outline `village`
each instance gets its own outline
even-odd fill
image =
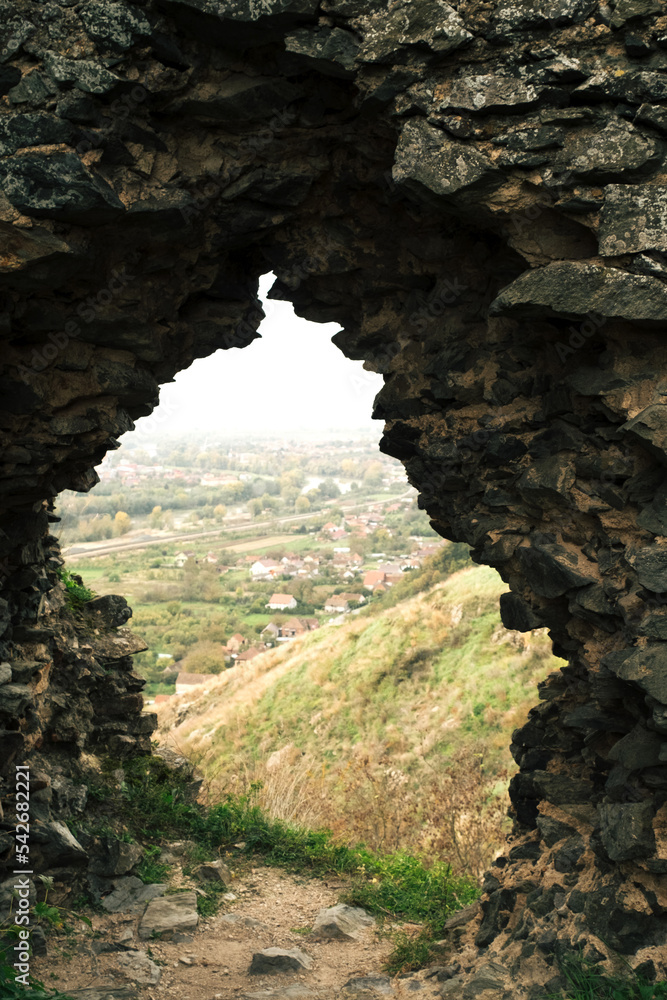
[[[319,542],[335,541],[331,558],[322,555],[288,553],[279,558],[246,556],[238,560],[235,568],[246,572],[251,583],[280,585],[282,589],[271,593],[264,606],[266,610],[275,613],[253,641],[237,631],[218,647],[226,669],[241,667],[269,649],[323,627],[341,625],[346,615],[357,613],[373,599],[379,597],[405,578],[407,572],[421,568],[425,560],[438,551],[443,542],[426,544],[414,537],[412,551],[386,561],[384,553],[371,553],[367,559],[354,550],[354,542],[367,537],[380,527],[389,535],[382,509],[378,509],[340,523],[326,522],[319,535]],[[320,587],[320,607],[307,606],[313,614],[299,613],[302,602],[291,591],[290,582],[304,580],[320,583],[326,580],[330,586]],[[194,673],[179,669],[179,662],[165,668],[165,675],[177,671],[174,694],[180,695],[211,680],[211,673]],[[231,568],[218,566],[218,557],[211,550],[199,559],[194,549],[177,551],[174,564],[181,569],[189,563],[211,567],[222,572]],[[167,701],[173,696],[164,693],[155,695],[155,704]],[[394,504],[386,513],[398,512],[404,504]],[[359,589],[347,591],[340,588],[342,583]],[[331,591],[322,597],[321,590]]]
[[[312,442],[296,440],[229,441],[158,437],[132,440],[120,453],[109,455],[98,468],[100,483],[87,494],[66,493],[60,498],[58,530],[68,562],[97,594],[124,592],[133,610],[132,627],[144,637],[150,649],[135,656],[135,666],[146,679],[146,698],[159,702],[204,683],[214,674],[246,665],[263,652],[321,628],[335,626],[375,605],[443,545],[417,506],[416,493],[406,481],[403,468],[364,439]]]

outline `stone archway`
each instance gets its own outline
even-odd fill
[[[558,0],[537,14],[531,4],[399,0],[387,7],[364,0],[97,0],[76,7],[23,0],[9,11],[2,39],[0,130],[4,462],[0,531],[2,654],[14,671],[3,705],[1,744],[7,762],[37,747],[42,755],[112,742],[119,754],[146,749],[138,686],[118,648],[116,677],[94,672],[95,650],[74,652],[39,617],[56,602],[57,547],[48,532],[51,499],[60,489],[90,489],[95,462],[158,400],[158,386],[201,355],[252,341],[262,315],[256,296],[258,274],[276,271],[276,291],[308,319],[341,323],[337,346],[385,376],[375,413],[387,421],[381,448],[403,461],[438,532],[471,545],[476,559],[494,566],[512,588],[501,608],[507,626],[524,630],[546,625],[569,667],[543,685],[542,700],[513,741],[521,771],[511,786],[516,825],[507,855],[487,878],[476,940],[481,955],[542,984],[553,976],[557,957],[582,943],[664,977],[667,920],[665,604],[667,588],[664,367],[665,277],[665,23],[656,4],[617,3],[614,13],[590,0]],[[123,729],[110,703],[119,699],[135,721]]]

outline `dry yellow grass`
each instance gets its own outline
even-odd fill
[[[448,858],[459,870],[483,870],[502,837],[507,808],[506,785],[513,764],[507,750],[510,734],[537,699],[536,684],[562,663],[553,657],[545,633],[524,635],[504,630],[496,607],[504,585],[495,572],[484,567],[462,570],[429,591],[369,617],[357,617],[338,627],[326,627],[255,658],[246,666],[233,668],[195,692],[172,701],[160,709],[160,731],[201,765],[208,779],[209,795],[216,800],[228,792],[242,792],[261,781],[260,804],[272,816],[312,826],[329,826],[338,836],[384,849],[406,848]]]

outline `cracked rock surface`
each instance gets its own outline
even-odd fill
[[[131,643],[113,650],[73,645],[60,615],[53,499],[61,489],[87,490],[95,483],[94,465],[158,400],[159,386],[198,357],[253,341],[263,314],[256,295],[259,274],[275,272],[273,293],[312,321],[340,323],[337,346],[385,377],[374,414],[386,422],[381,448],[402,461],[439,533],[471,544],[475,559],[494,566],[511,588],[501,610],[509,629],[550,628],[555,650],[570,665],[542,685],[540,702],[512,742],[520,771],[511,784],[515,831],[485,884],[480,918],[453,933],[498,995],[531,996],[554,978],[559,956],[581,945],[590,955],[620,953],[649,976],[665,976],[667,839],[666,829],[667,447],[665,200],[667,17],[659,0],[521,2],[322,0],[98,0],[79,3],[0,2],[0,310],[3,470],[0,480],[0,660],[12,670],[0,674],[0,757],[9,767],[39,748],[46,770],[54,747],[72,759],[96,746],[131,755],[147,745],[153,722],[140,714],[141,684],[130,672]]]

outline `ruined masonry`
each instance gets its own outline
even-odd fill
[[[567,667],[551,677],[512,747],[521,769],[511,785],[515,831],[487,880],[474,931],[478,956],[455,986],[461,996],[533,997],[556,979],[558,957],[580,946],[593,958],[619,954],[649,976],[667,977],[667,7],[665,0],[459,0],[57,0],[0,0],[0,284],[2,471],[0,479],[0,759],[10,775],[15,761],[31,760],[42,776],[42,851],[46,864],[84,863],[61,821],[82,805],[72,773],[98,751],[125,757],[148,751],[152,720],[141,712],[141,685],[129,658],[142,645],[128,630],[121,598],[98,609],[102,625],[85,636],[64,614],[57,545],[49,533],[57,492],[91,488],[95,464],[158,400],[158,386],[200,356],[253,341],[260,323],[257,276],[275,271],[274,297],[289,299],[308,320],[340,323],[337,346],[385,377],[374,415],[386,421],[382,450],[401,459],[439,533],[472,546],[475,560],[494,566],[511,588],[500,608],[508,629],[548,628]],[[10,857],[11,825],[0,827],[1,855]]]

